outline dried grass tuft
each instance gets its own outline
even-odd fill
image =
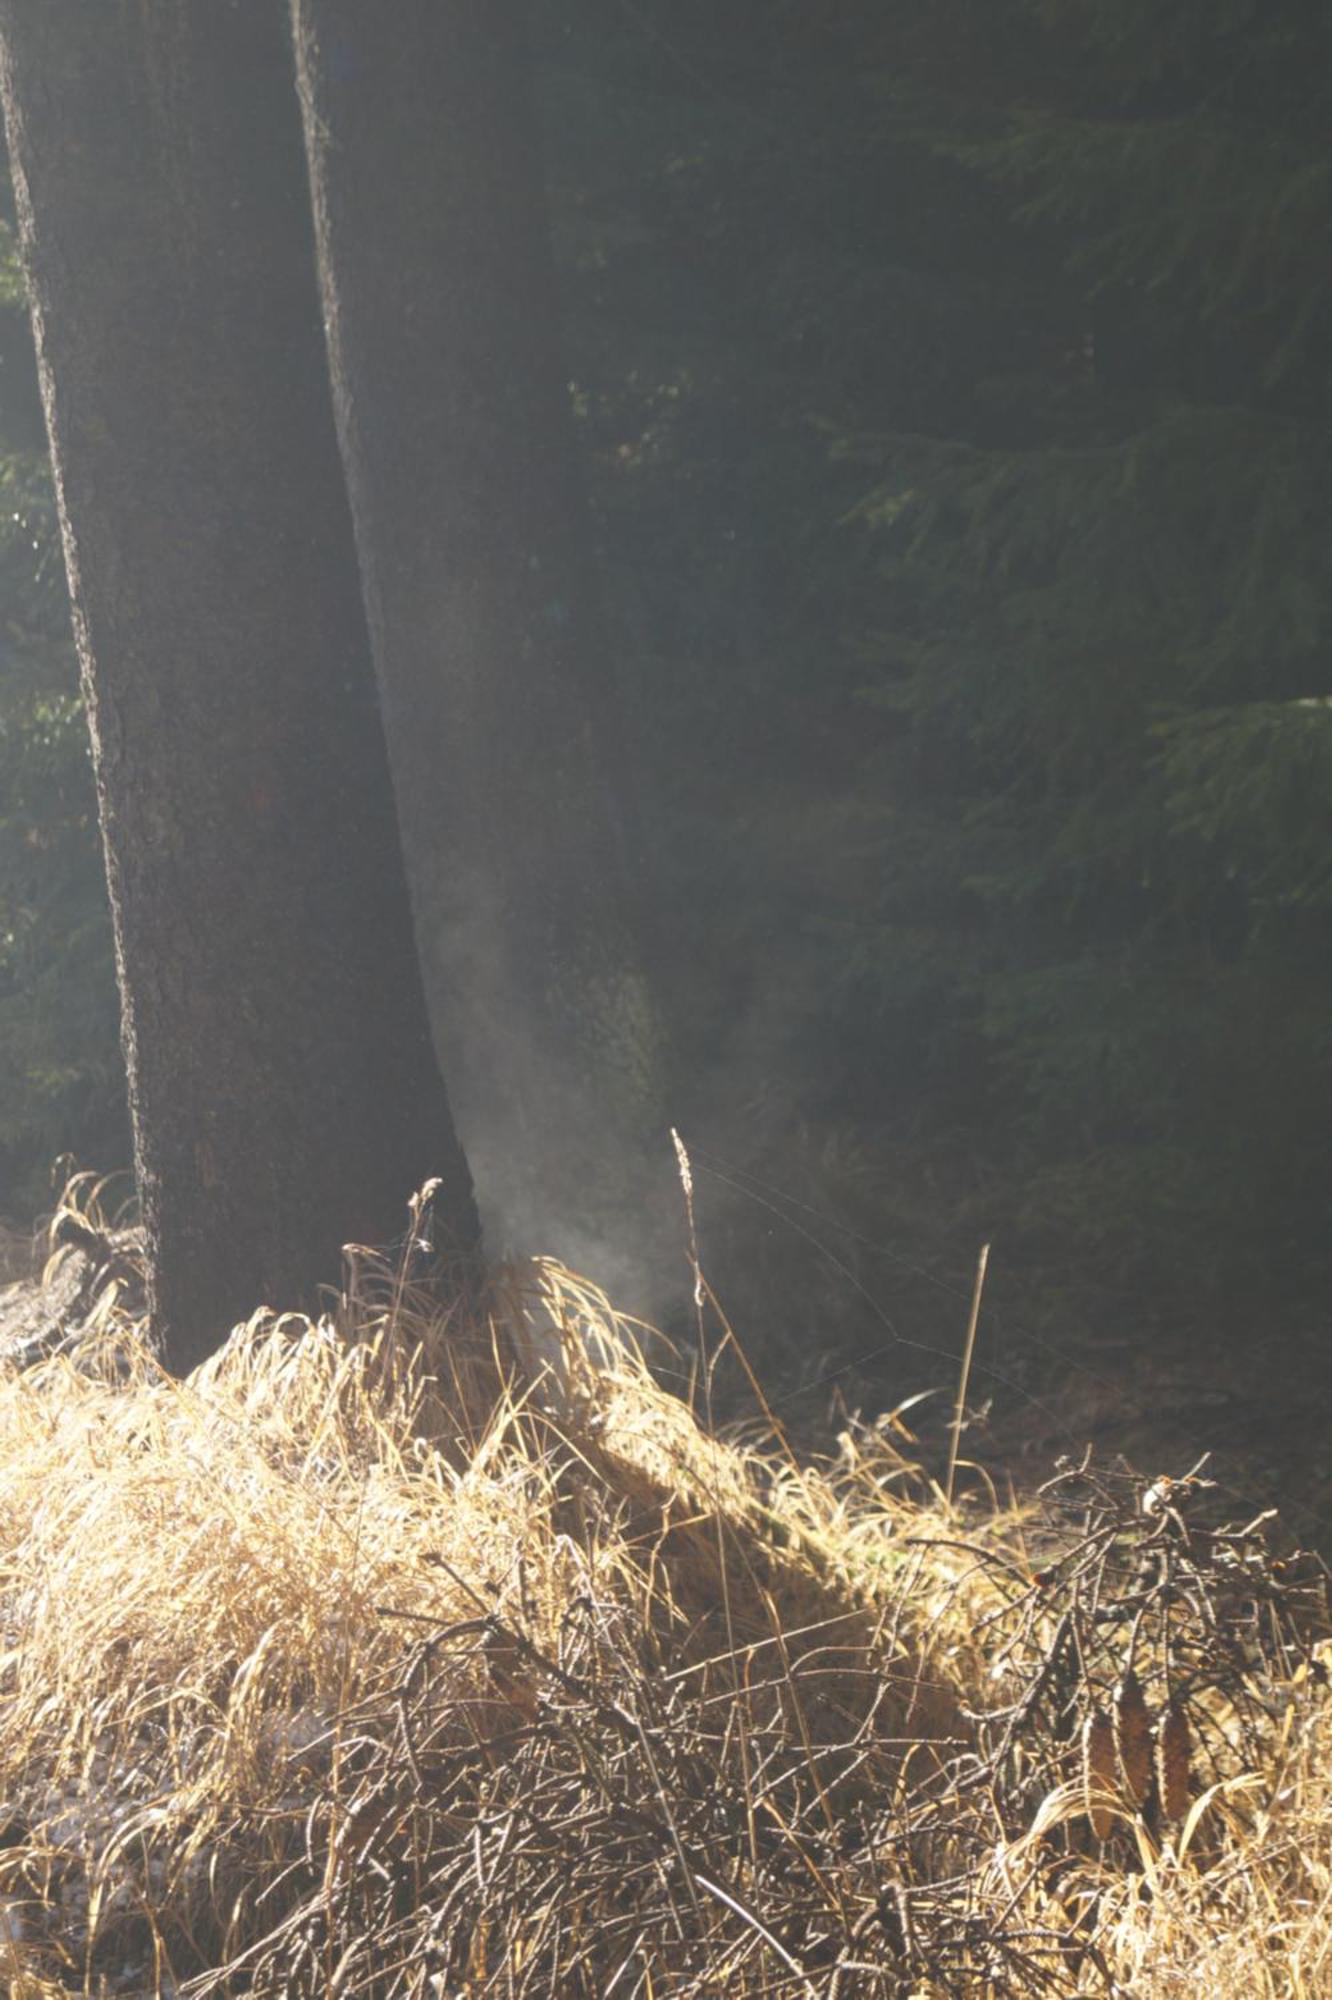
[[[332,1320],[257,1317],[185,1385],[166,1378],[115,1301],[71,1352],[0,1374],[0,1963],[12,1992],[620,1997],[1175,1994],[1205,1977],[1219,1996],[1326,1992],[1332,1882],[1321,1571],[1270,1557],[1264,1523],[1201,1528],[1183,1510],[1201,1481],[1156,1482],[1067,1467],[1033,1513],[967,1517],[916,1473],[904,1427],[850,1425],[823,1462],[798,1461],[777,1433],[718,1439],[659,1385],[603,1296],[554,1264],[515,1274],[487,1305],[447,1320],[391,1268],[363,1256]],[[1158,1722],[1156,1782],[1137,1803],[1120,1787],[1107,1708],[1126,1657]]]

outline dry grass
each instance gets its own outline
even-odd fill
[[[113,1992],[488,1996],[884,1996],[1078,1994],[1268,1996],[1332,1994],[1332,1856],[1320,1571],[1271,1559],[1261,1523],[1226,1536],[1194,1524],[1207,1493],[1069,1468],[1030,1515],[951,1511],[915,1468],[901,1427],[850,1428],[823,1464],[797,1464],[775,1433],[750,1444],[715,1440],[652,1377],[601,1295],[549,1264],[471,1324],[440,1322],[390,1274],[367,1265],[334,1323],[255,1320],[186,1385],[165,1379],[112,1299],[80,1350],[0,1377],[0,1797],[0,1961],[12,1995]],[[1088,1801],[1081,1738],[1131,1674],[1157,1724],[1173,1706],[1188,1721],[1192,1802],[1181,1824],[1105,1766]]]

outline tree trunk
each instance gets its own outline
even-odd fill
[[[151,1323],[173,1367],[188,1368],[254,1307],[312,1304],[317,1284],[336,1278],[344,1240],[383,1241],[404,1228],[407,1196],[429,1174],[444,1177],[443,1208],[460,1249],[477,1239],[470,1183],[430,1044],[328,390],[297,108],[283,10],[257,0],[0,0],[4,100],[93,747],[117,947],[137,1168],[150,1265]]]
[[[291,0],[338,420],[422,944],[461,1132],[480,1186],[487,1231],[520,1246],[580,1256],[659,1126],[653,1013],[632,936],[626,858],[603,727],[612,704],[587,523],[555,327],[556,297],[516,0],[398,0],[387,19],[357,0]]]

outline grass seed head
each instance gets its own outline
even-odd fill
[[[1124,1675],[1116,1690],[1114,1706],[1114,1738],[1124,1790],[1133,1806],[1141,1806],[1149,1794],[1152,1777],[1152,1740],[1150,1719],[1140,1683],[1131,1667]]]
[[[1083,1729],[1082,1754],[1082,1778],[1085,1808],[1093,1833],[1098,1840],[1107,1839],[1113,1827],[1115,1817],[1108,1802],[1118,1793],[1114,1730],[1109,1718],[1102,1710],[1095,1710],[1086,1719]]]
[[[1189,1802],[1191,1743],[1189,1725],[1182,1707],[1176,1702],[1171,1702],[1159,1718],[1156,1729],[1155,1752],[1157,1788],[1163,1816],[1168,1822],[1184,1817]]]

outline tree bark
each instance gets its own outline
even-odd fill
[[[318,1283],[335,1279],[344,1240],[383,1241],[404,1229],[408,1194],[429,1174],[444,1177],[443,1207],[459,1249],[477,1241],[471,1187],[430,1042],[330,402],[290,48],[281,6],[252,0],[0,0],[1,78],[92,742],[115,929],[138,1178],[149,1259],[151,1324],[174,1368],[187,1369],[254,1307],[312,1304]]]
[[[556,325],[556,295],[517,0],[401,0],[383,17],[360,0],[291,0],[337,416],[425,961],[461,1132],[481,1190],[487,1232],[517,1246],[580,1255],[641,1164],[647,1136],[660,1129],[654,1016],[633,934],[629,873],[605,729],[613,698]]]

